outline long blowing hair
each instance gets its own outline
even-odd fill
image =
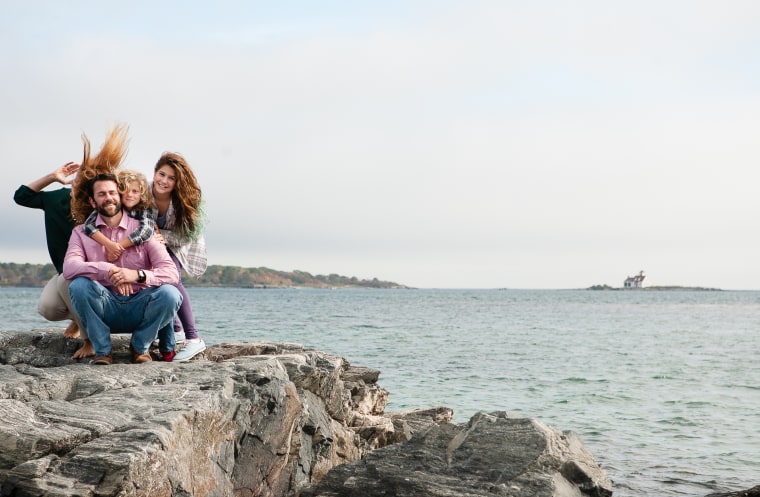
[[[180,154],[172,152],[164,152],[154,167],[154,173],[164,166],[170,166],[175,172],[175,186],[171,193],[171,199],[175,214],[175,220],[174,230],[179,237],[185,239],[195,239],[202,229],[203,217],[201,206],[202,192],[195,175],[185,158]]]
[[[97,155],[91,158],[90,147],[90,141],[86,135],[82,132],[82,138],[84,145],[83,159],[78,172],[72,184],[71,213],[73,220],[78,224],[84,223],[90,213],[94,210],[89,201],[88,183],[99,174],[114,174],[115,170],[119,167],[126,155],[128,147],[128,126],[121,124],[116,124],[108,131],[105,141]]]

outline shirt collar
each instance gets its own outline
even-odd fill
[[[127,212],[122,207],[122,217],[119,224],[116,228],[128,229],[127,220],[128,216]],[[104,227],[108,228],[108,225],[102,217],[100,213],[99,213],[95,221],[95,225],[100,228],[100,227]]]

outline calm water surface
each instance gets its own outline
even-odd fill
[[[507,411],[542,420],[554,427],[576,431],[614,482],[614,496],[703,496],[711,492],[744,489],[760,483],[760,335],[760,292],[627,291],[623,292],[490,290],[305,290],[189,289],[198,325],[207,343],[235,340],[289,341],[343,356],[353,363],[381,370],[380,384],[391,393],[387,411],[444,405],[455,409],[455,422],[464,422],[477,411]],[[2,329],[23,330],[51,326],[35,313],[39,289],[0,289],[0,310],[4,315]]]

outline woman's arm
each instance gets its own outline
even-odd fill
[[[72,178],[68,178],[76,173],[80,166],[79,164],[72,162],[68,162],[50,173],[26,185],[31,189],[37,193],[54,182],[58,182],[65,185],[72,183]]]
[[[72,182],[68,177],[75,173],[80,168],[79,164],[69,162],[50,173],[38,179],[27,184],[21,184],[14,194],[14,201],[21,206],[38,209],[45,209],[45,204],[44,197],[48,192],[41,191],[46,187],[57,181],[63,184],[68,184]]]

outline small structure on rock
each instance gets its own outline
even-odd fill
[[[625,280],[623,286],[625,289],[632,288],[642,288],[644,280],[646,277],[643,270],[637,275],[633,276],[628,276]]]

